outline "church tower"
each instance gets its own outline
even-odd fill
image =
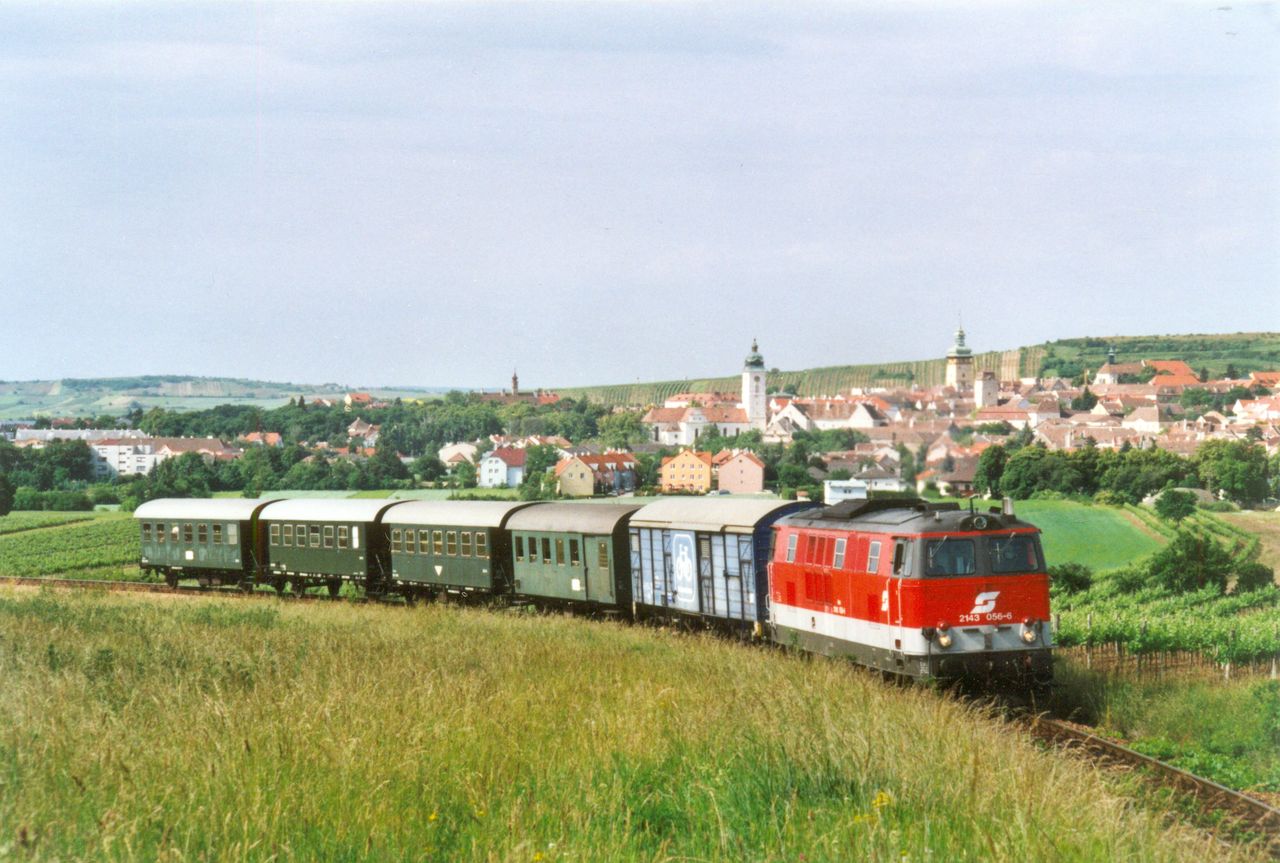
[[[758,351],[757,342],[753,339],[750,352],[745,360],[742,375],[742,405],[752,429],[764,430],[767,422],[766,372],[763,357]]]
[[[513,369],[511,392],[512,397],[519,395],[519,381],[517,372]]]
[[[971,389],[974,383],[972,350],[966,346],[964,329],[960,326],[955,333],[955,342],[947,354],[945,383],[959,391],[963,391]]]

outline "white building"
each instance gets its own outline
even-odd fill
[[[526,449],[502,447],[488,453],[480,461],[477,473],[477,483],[479,487],[488,488],[515,487],[520,485],[524,477],[526,454]]]

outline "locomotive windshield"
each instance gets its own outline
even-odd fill
[[[927,557],[926,572],[930,576],[972,575],[976,570],[974,541],[967,539],[959,539],[946,538],[930,541],[927,546]]]
[[[994,573],[1003,573],[1037,571],[1043,570],[1038,543],[1033,535],[1011,535],[991,537],[987,541],[991,568]]]

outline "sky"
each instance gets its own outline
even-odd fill
[[[783,369],[941,357],[960,317],[976,351],[1086,335],[1280,330],[1280,11],[1273,3],[1111,1],[1098,3],[275,3],[0,3],[0,379],[189,374],[346,385],[499,388],[518,367],[522,388],[585,385],[735,374],[755,337],[769,366]]]

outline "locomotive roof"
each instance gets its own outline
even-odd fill
[[[714,499],[687,497],[672,497],[645,505],[631,520],[631,526],[655,528],[675,528],[707,531],[752,532],[760,521],[782,509],[794,510],[799,506],[809,506],[802,502],[773,499],[743,498],[737,499]]]
[[[269,520],[341,521],[375,522],[386,509],[407,503],[403,501],[393,501],[384,499],[299,498],[283,500],[273,503],[264,511],[263,518]]]
[[[249,521],[259,510],[276,501],[272,500],[234,498],[220,499],[177,498],[162,498],[146,502],[137,507],[133,514],[136,519],[185,519],[194,520]]]
[[[516,512],[507,522],[507,528],[511,530],[540,531],[560,531],[585,534],[611,534],[619,522],[641,507],[637,505],[580,503],[545,503]]]
[[[791,515],[782,520],[783,524],[824,529],[877,529],[916,533],[969,530],[1022,528],[1035,528],[1031,524],[1021,521],[1014,515],[1002,515],[998,507],[988,511],[963,509],[956,503],[936,503],[917,498],[846,501],[835,505]]]
[[[397,507],[384,518],[384,522],[390,524],[434,525],[452,525],[462,527],[501,527],[509,515],[520,509],[536,505],[532,502],[470,501],[436,501],[414,500]]]

